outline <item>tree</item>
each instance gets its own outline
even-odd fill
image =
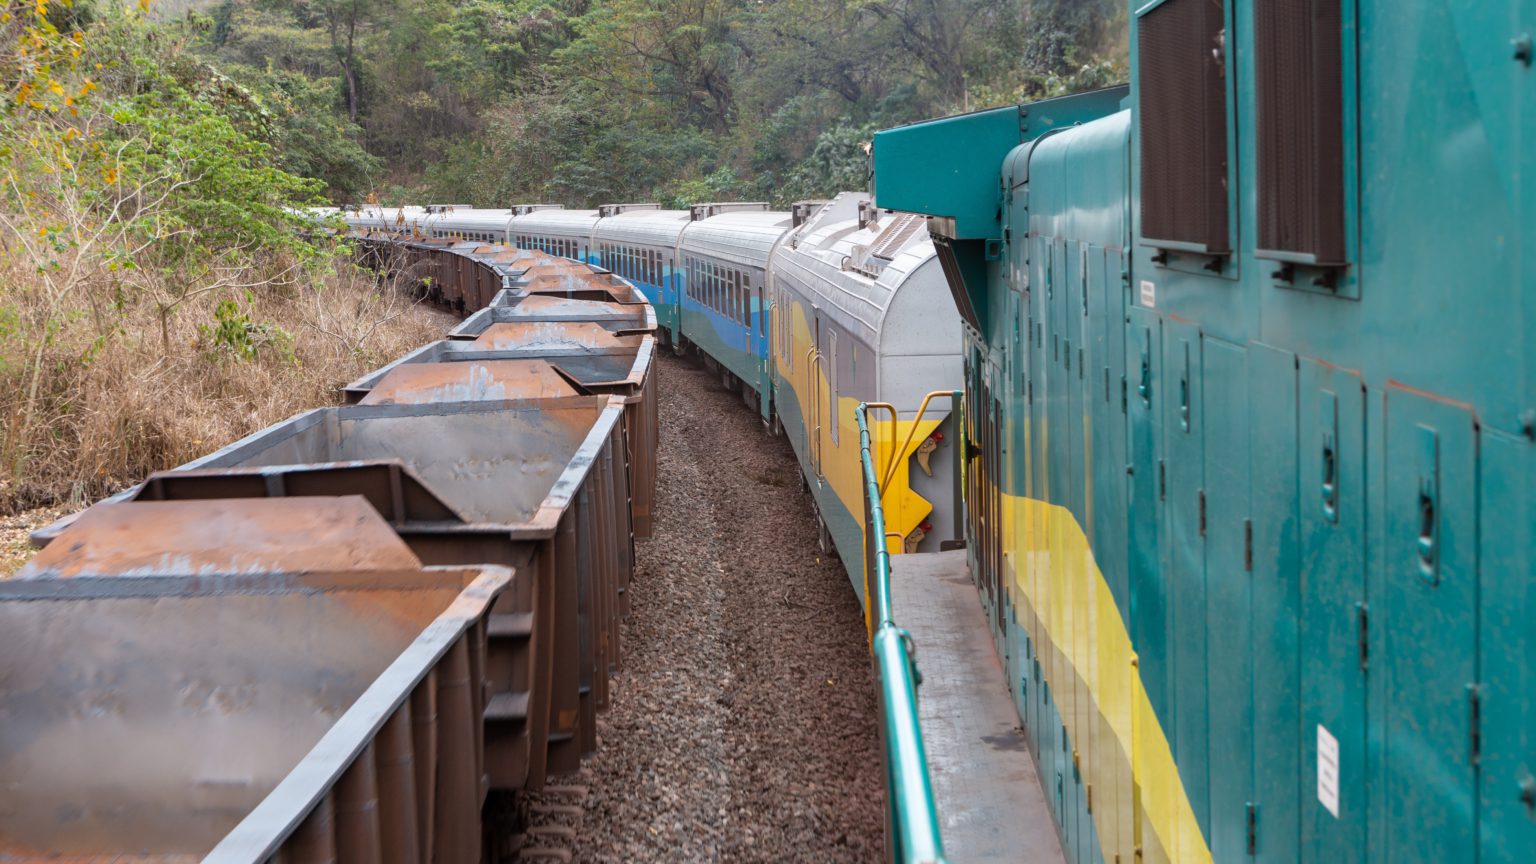
[[[358,75],[356,65],[356,54],[359,30],[372,10],[371,0],[320,0],[318,5],[325,19],[332,49],[345,81],[348,114],[353,123],[357,123],[359,108]]]

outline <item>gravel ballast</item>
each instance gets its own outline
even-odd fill
[[[547,811],[573,788],[580,790],[583,810],[575,837],[543,835],[535,845],[560,847],[576,862],[710,861],[876,862],[883,856],[883,786],[872,678],[861,609],[840,562],[817,551],[817,527],[788,442],[771,436],[736,394],[721,389],[717,376],[688,361],[660,355],[661,423],[655,537],[637,544],[637,571],[630,591],[631,609],[623,634],[623,662],[608,710],[599,716],[599,750],[556,794],[530,797],[534,809]]]

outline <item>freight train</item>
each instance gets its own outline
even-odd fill
[[[828,201],[798,201],[787,211],[771,211],[762,203],[701,203],[684,210],[665,210],[653,204],[611,204],[588,210],[567,210],[557,205],[524,205],[492,210],[445,204],[402,208],[362,207],[341,214],[354,231],[377,236],[455,242],[506,243],[605,268],[636,287],[655,309],[658,341],[702,359],[773,429],[791,442],[822,526],[821,547],[839,554],[861,598],[867,575],[859,438],[851,409],[861,402],[891,405],[877,429],[878,461],[888,469],[884,508],[894,547],[903,552],[931,551],[962,534],[951,400],[926,400],[928,393],[954,391],[961,383],[961,325],[922,216],[878,209],[867,193],[845,192]],[[423,287],[453,279],[445,268],[420,265],[411,274]]]
[[[369,807],[417,814],[409,841],[422,854],[461,837],[486,790],[532,785],[590,745],[590,720],[617,657],[615,617],[625,605],[630,491],[642,502],[651,341],[697,355],[792,445],[824,528],[869,609],[881,674],[890,603],[866,593],[885,555],[922,554],[960,539],[1066,858],[1075,864],[1152,862],[1523,861],[1536,849],[1536,752],[1532,745],[1536,602],[1536,316],[1523,208],[1536,181],[1524,137],[1534,57],[1528,9],[1517,3],[1153,0],[1130,11],[1130,85],[890,129],[874,137],[875,194],[849,193],[775,213],[758,204],[655,205],[363,208],[342,214],[380,267],[423,296],[471,314],[449,338],[347,388],[354,405],[303,416],[138,487],[116,506],[188,507],[235,539],[166,556],[189,542],[103,506],[62,528],[31,576],[123,572],[154,579],[26,579],[0,587],[0,614],[28,652],[11,662],[7,733],[49,728],[52,705],[84,704],[71,723],[125,710],[106,697],[142,669],[103,658],[124,653],[176,665],[179,647],[225,669],[245,651],[274,651],[283,686],[215,687],[207,675],[159,683],[160,732],[211,751],[230,729],[189,722],[211,712],[324,697],[324,722],[282,744],[325,741],[224,839],[224,850],[379,840]],[[242,813],[261,784],[216,761],[188,795],[163,794],[164,808],[103,810],[137,851],[164,824],[218,839],[208,800]],[[500,501],[455,468],[455,447],[506,447],[509,436],[568,465],[537,500]],[[299,637],[269,648],[252,632],[225,647],[195,627],[135,629],[184,619],[232,628],[246,603]],[[374,540],[377,575],[325,574],[354,518]],[[6,802],[31,831],[87,807],[64,794]],[[337,609],[396,628],[336,642],[304,622]],[[509,388],[568,406],[557,424],[499,400]],[[399,714],[434,705],[474,746]],[[887,788],[896,835],[914,798],[906,774]],[[122,792],[75,770],[44,789],[82,788]],[[41,774],[67,739],[32,733]],[[330,517],[271,499],[331,495]],[[548,348],[568,359],[511,367]],[[58,607],[56,620],[26,613],[39,600]],[[432,589],[419,606],[390,592]],[[327,659],[303,671],[292,653]],[[933,400],[961,387],[959,406]]]
[[[511,796],[573,770],[597,745],[595,713],[608,702],[634,559],[634,535],[646,531],[655,478],[654,312],[632,286],[606,272],[544,255],[488,245],[360,241],[365,257],[387,271],[393,261],[454,274],[434,288],[433,299],[470,314],[453,334],[345,388],[348,404],[305,412],[67,517],[33,535],[42,550],[0,589],[8,649],[0,658],[0,857],[8,861],[140,858],[147,860],[480,862],[515,855]]]
[[[925,214],[964,326],[967,553],[1070,860],[1077,862],[1528,862],[1536,849],[1536,376],[1536,238],[1523,212],[1535,200],[1532,11],[1528,3],[1157,0],[1131,6],[1130,86],[937,120],[877,133],[873,149],[878,206]]]
[[[490,211],[448,205],[343,212],[363,261],[380,272],[386,290],[401,290],[465,316],[444,337],[342,388],[346,405],[303,413],[71,515],[33,534],[40,553],[0,589],[0,613],[17,648],[0,663],[0,752],[10,781],[0,793],[0,854],[14,860],[131,855],[220,861],[319,860],[476,862],[509,856],[508,797],[573,770],[597,746],[595,712],[609,701],[637,539],[649,536],[655,485],[657,341],[699,355],[778,432],[790,436],[825,524],[823,543],[844,553],[855,589],[864,590],[860,444],[849,407],[863,400],[887,400],[893,523],[908,526],[893,543],[916,552],[938,519],[953,522],[958,478],[932,455],[954,418],[920,416],[921,387],[959,381],[959,315],[949,309],[945,285],[919,217],[877,211],[864,193],[775,213],[755,204],[704,204],[683,212],[622,205],[586,214],[542,206]]]

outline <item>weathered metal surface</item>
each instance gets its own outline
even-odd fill
[[[470,401],[501,401],[513,399],[548,398],[583,395],[575,384],[547,361],[535,359],[507,359],[453,363],[418,363],[399,366],[388,373],[372,387],[359,404],[409,404]]]
[[[647,304],[631,304],[569,299],[557,296],[532,295],[519,297],[513,305],[493,305],[471,314],[449,332],[449,338],[473,340],[496,323],[524,321],[531,322],[594,322],[607,329],[622,333],[653,333],[656,328],[655,311]]]
[[[595,746],[595,707],[607,699],[607,669],[616,662],[618,620],[633,565],[633,534],[629,515],[630,483],[622,397],[601,396],[528,401],[349,406],[308,411],[172,472],[165,472],[111,500],[194,499],[359,494],[367,498],[422,561],[432,564],[507,564],[528,576],[498,604],[491,648],[490,690],[503,697],[486,716],[487,728],[496,733],[487,743],[492,786],[507,789],[541,785],[546,774],[575,770],[582,752]],[[600,521],[582,518],[583,500],[609,514]]]
[[[60,538],[39,552],[14,578],[65,578],[105,575],[240,573],[401,569],[421,566],[418,558],[363,497],[351,496],[280,501],[255,499],[119,502],[90,508]]]
[[[462,862],[479,861],[483,766],[478,745],[487,616],[492,600],[512,579],[504,567],[377,571],[360,580],[357,573],[258,573],[223,576],[7,580],[0,584],[0,626],[19,649],[0,654],[0,775],[0,859],[13,860],[109,859],[257,861],[382,860]]]
[[[645,337],[638,335],[621,335],[592,322],[538,322],[514,321],[492,324],[472,342],[478,350],[543,350],[576,348],[591,349],[637,349]]]
[[[475,341],[445,340],[432,343],[348,385],[343,391],[349,402],[378,402],[369,394],[387,378],[412,365],[483,363],[516,359],[541,358],[553,365],[561,376],[590,392],[623,395],[626,407],[626,442],[629,453],[635,532],[641,539],[651,536],[656,477],[655,462],[659,428],[654,367],[654,336],[619,335],[589,322],[518,322],[493,325]],[[456,383],[435,391],[434,402],[476,397],[471,394],[495,390],[489,381],[484,388],[469,385],[454,372],[421,373],[426,380],[441,376]]]

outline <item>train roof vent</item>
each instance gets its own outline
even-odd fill
[[[827,199],[794,201],[791,208],[792,227],[797,227],[808,221],[825,205],[829,203]]]
[[[510,206],[510,211],[516,216],[526,215],[530,213],[546,210],[564,210],[563,204],[519,204]]]
[[[923,216],[912,214],[900,214],[890,221],[870,245],[870,256],[890,261],[918,234],[916,233],[926,225],[926,220]]]
[[[606,204],[598,206],[598,214],[600,218],[606,218],[618,215],[626,212],[644,210],[659,210],[661,206],[657,203],[631,203],[627,204]]]
[[[690,221],[697,221],[725,213],[734,212],[766,212],[768,208],[768,202],[712,202],[708,203],[696,203],[690,206]]]
[[[428,204],[423,209],[428,213],[449,213],[457,209],[461,209],[466,210],[473,209],[471,205],[467,204]]]

